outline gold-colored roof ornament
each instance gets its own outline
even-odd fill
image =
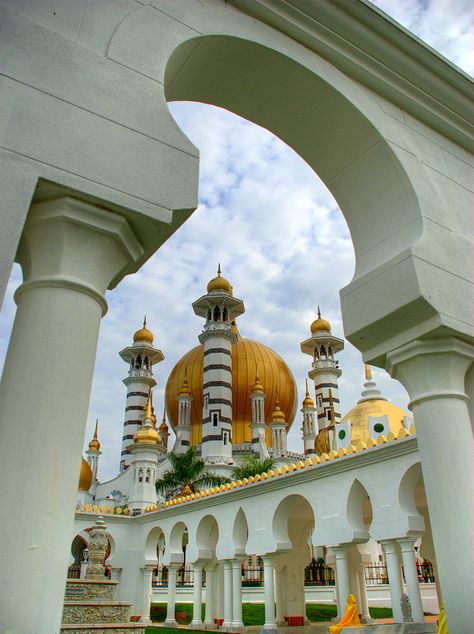
[[[153,345],[154,337],[153,333],[147,328],[146,314],[143,323],[143,327],[135,332],[133,336],[133,343],[145,342]]]
[[[133,439],[134,443],[139,444],[153,444],[155,445],[161,443],[161,438],[156,428],[156,416],[154,415],[154,411],[152,403],[152,391],[150,390],[148,399],[145,408],[145,417],[144,424],[135,432]]]
[[[331,326],[329,321],[321,317],[321,312],[318,304],[317,315],[318,315],[317,319],[313,321],[310,327],[311,334],[322,331],[330,333],[331,331]]]
[[[159,430],[162,434],[166,434],[169,435],[169,428],[166,421],[166,411],[164,411],[163,416],[162,422],[159,428]]]
[[[309,392],[307,378],[306,380],[306,394],[302,404],[303,408],[313,408],[314,406],[314,402],[311,398]]]
[[[217,272],[217,276],[209,281],[207,288],[207,293],[216,292],[224,292],[232,296],[233,292],[233,288],[230,282],[221,275],[221,268],[219,262]]]
[[[89,443],[88,448],[92,451],[99,451],[100,449],[100,443],[98,439],[98,419],[96,419],[95,429],[93,437]]]
[[[285,415],[283,411],[281,410],[278,398],[278,394],[276,398],[277,398],[274,411],[272,414],[272,423],[286,423],[285,419]]]
[[[187,367],[185,370],[185,374],[184,378],[179,395],[180,396],[191,396],[191,392],[187,378]]]
[[[143,409],[145,413],[145,419],[144,417],[145,422],[148,418],[151,420],[153,426],[156,427],[157,420],[156,416],[154,412],[153,402],[153,398],[151,389],[150,388],[149,395],[149,396],[145,405]]]
[[[370,366],[367,364],[365,364],[365,375],[366,381],[372,381],[373,379],[372,372]]]
[[[263,386],[260,381],[257,374],[256,375],[255,382],[252,388],[252,393],[256,394],[257,393],[264,393],[264,389]]]
[[[78,490],[84,492],[88,492],[92,484],[93,478],[92,470],[88,462],[82,457],[81,464],[80,475],[78,485]]]

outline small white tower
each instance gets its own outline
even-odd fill
[[[127,386],[127,397],[126,402],[120,466],[121,473],[129,466],[131,459],[127,448],[134,436],[135,432],[139,429],[143,422],[144,411],[150,390],[156,385],[152,369],[153,365],[162,361],[165,357],[161,351],[153,347],[154,336],[152,332],[148,330],[145,317],[143,327],[134,333],[132,345],[124,349],[120,353],[121,358],[129,364],[129,374],[122,382]]]
[[[307,375],[314,380],[316,399],[318,426],[319,431],[329,425],[331,421],[331,410],[329,402],[329,391],[331,391],[334,407],[334,415],[336,423],[341,419],[338,389],[338,379],[342,373],[338,366],[338,362],[333,356],[344,348],[344,341],[332,335],[330,323],[321,317],[321,313],[318,305],[318,318],[310,325],[311,337],[301,343],[301,351],[313,357],[312,369]]]
[[[147,400],[144,424],[140,426],[134,435],[132,444],[127,446],[131,458],[132,480],[128,504],[130,511],[134,514],[157,502],[155,483],[157,478],[158,457],[165,452],[160,436],[155,426],[156,418],[153,411],[151,390]]]
[[[270,425],[272,436],[272,447],[273,451],[272,453],[273,457],[281,457],[287,455],[287,425],[284,412],[280,408],[278,397],[277,398],[274,411],[272,414],[272,421]]]
[[[316,410],[314,403],[309,394],[308,387],[308,382],[306,379],[306,394],[302,404],[301,412],[303,413],[303,437],[304,451],[305,455],[308,455],[316,453],[314,445],[315,445],[315,440],[317,433],[317,429],[314,415]]]
[[[252,421],[251,426],[252,446],[252,450],[258,454],[261,460],[269,458],[269,454],[266,442],[266,429],[264,411],[264,401],[266,396],[264,392],[264,389],[257,376],[251,392],[250,397],[252,404]]]
[[[98,476],[98,468],[99,458],[101,454],[100,447],[100,443],[98,439],[98,419],[96,419],[95,431],[93,437],[89,443],[88,448],[86,452],[87,457],[87,461],[91,468],[93,479],[93,484],[97,482]]]
[[[191,428],[191,404],[193,399],[186,374],[178,398],[178,423],[175,430],[176,439],[173,448],[173,453],[180,454],[184,453],[190,448]]]
[[[231,328],[231,322],[245,311],[243,302],[233,296],[231,283],[222,277],[219,264],[217,276],[208,283],[207,294],[192,304],[196,314],[206,319],[204,330],[198,338],[204,347],[203,402],[202,456],[206,464],[216,466],[233,465],[232,447],[232,345],[237,339]]]

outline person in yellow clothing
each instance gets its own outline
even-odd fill
[[[353,594],[349,594],[347,601],[346,610],[344,616],[340,622],[334,625],[329,627],[330,634],[339,634],[344,627],[361,625],[359,618],[356,602],[356,600]]]

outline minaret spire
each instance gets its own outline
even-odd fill
[[[96,420],[94,432],[93,436],[89,443],[88,448],[86,452],[88,462],[91,468],[93,476],[93,484],[97,479],[99,458],[101,454],[100,447],[100,443],[98,439],[98,417]]]
[[[316,410],[314,403],[309,394],[308,381],[306,378],[306,392],[304,400],[303,400],[301,412],[303,413],[303,425],[302,429],[303,433],[303,437],[304,451],[306,455],[314,454],[315,452],[316,424],[315,426],[314,414]]]
[[[312,357],[312,369],[307,375],[314,380],[316,401],[318,427],[319,431],[331,424],[331,415],[337,423],[340,419],[339,399],[338,390],[338,379],[342,373],[334,356],[344,348],[344,341],[331,333],[331,326],[328,320],[322,317],[319,304],[317,310],[317,317],[310,325],[311,337],[301,343],[301,350]],[[329,393],[331,393],[332,403],[332,415],[329,400]]]

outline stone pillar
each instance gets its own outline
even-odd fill
[[[280,566],[280,567],[275,568],[275,595],[276,617],[276,624],[279,626],[285,624],[284,615],[285,617],[284,610],[284,568]]]
[[[345,612],[348,596],[350,592],[348,558],[348,545],[339,545],[341,546],[331,547],[335,554],[336,560],[336,579],[338,602],[338,617],[341,619]]]
[[[151,601],[152,591],[152,578],[153,570],[154,566],[146,566],[142,568],[143,574],[143,584],[142,599],[141,618],[141,622],[147,625],[151,625],[150,612]]]
[[[279,630],[276,623],[275,610],[274,574],[274,563],[272,557],[265,556],[263,557],[264,569],[264,585],[265,607],[265,623],[263,627],[262,632],[270,630]]]
[[[391,597],[391,602],[394,622],[399,623],[403,622],[403,617],[401,607],[401,600],[403,592],[403,588],[397,544],[395,540],[386,540],[380,542],[383,548],[385,556]]]
[[[163,626],[170,627],[179,627],[175,618],[175,604],[176,584],[176,580],[177,570],[179,566],[178,564],[172,564],[174,563],[168,565],[168,582],[167,605],[167,612],[166,619]]]
[[[242,608],[242,559],[234,559],[232,562],[232,575],[233,579],[232,583],[233,601],[232,628],[233,631],[243,631]]]
[[[206,600],[205,607],[205,615],[204,626],[207,628],[212,628],[215,626],[214,619],[214,589],[215,573],[216,565],[212,563],[213,564],[207,564],[205,569],[206,571],[206,585],[205,596]]]
[[[452,336],[424,341],[416,340],[387,354],[387,368],[391,375],[401,381],[412,399],[409,407],[413,411],[438,569],[440,574],[440,583],[445,604],[448,627],[451,632],[470,632],[474,618],[473,588],[474,550],[465,545],[472,543],[473,527],[472,492],[474,488],[474,443],[466,393],[465,378],[473,357],[473,346]]]
[[[424,615],[419,581],[416,567],[415,554],[413,548],[417,538],[398,539],[402,556],[404,573],[407,590],[407,595],[410,602],[413,620],[418,623],[424,623]]]
[[[194,587],[193,596],[193,618],[189,628],[194,629],[202,629],[203,623],[201,615],[202,609],[202,577],[203,565],[199,563],[195,563],[193,566]]]
[[[22,266],[24,283],[15,292],[17,310],[0,387],[0,475],[3,489],[13,494],[3,496],[0,583],[0,630],[48,634],[60,628],[77,489],[100,321],[107,308],[104,295],[108,286],[123,275],[124,270],[138,260],[143,251],[126,220],[120,215],[71,198],[63,198],[36,204],[31,207],[16,257]],[[26,451],[29,456],[22,467],[22,477],[18,477],[18,460]]]
[[[229,560],[225,560],[224,563],[224,617],[223,628],[232,628],[233,601],[232,584],[233,579],[232,566],[232,562]]]
[[[361,614],[361,623],[371,623],[372,621],[369,610],[368,601],[367,590],[365,576],[365,566],[361,564],[357,570],[357,579],[359,590],[360,601],[359,610]]]
[[[89,538],[89,550],[88,557],[89,561],[86,568],[85,577],[86,580],[91,580],[104,581],[104,571],[105,573],[104,559],[106,554],[108,542],[108,535],[105,523],[102,517],[99,517],[93,526]]]

